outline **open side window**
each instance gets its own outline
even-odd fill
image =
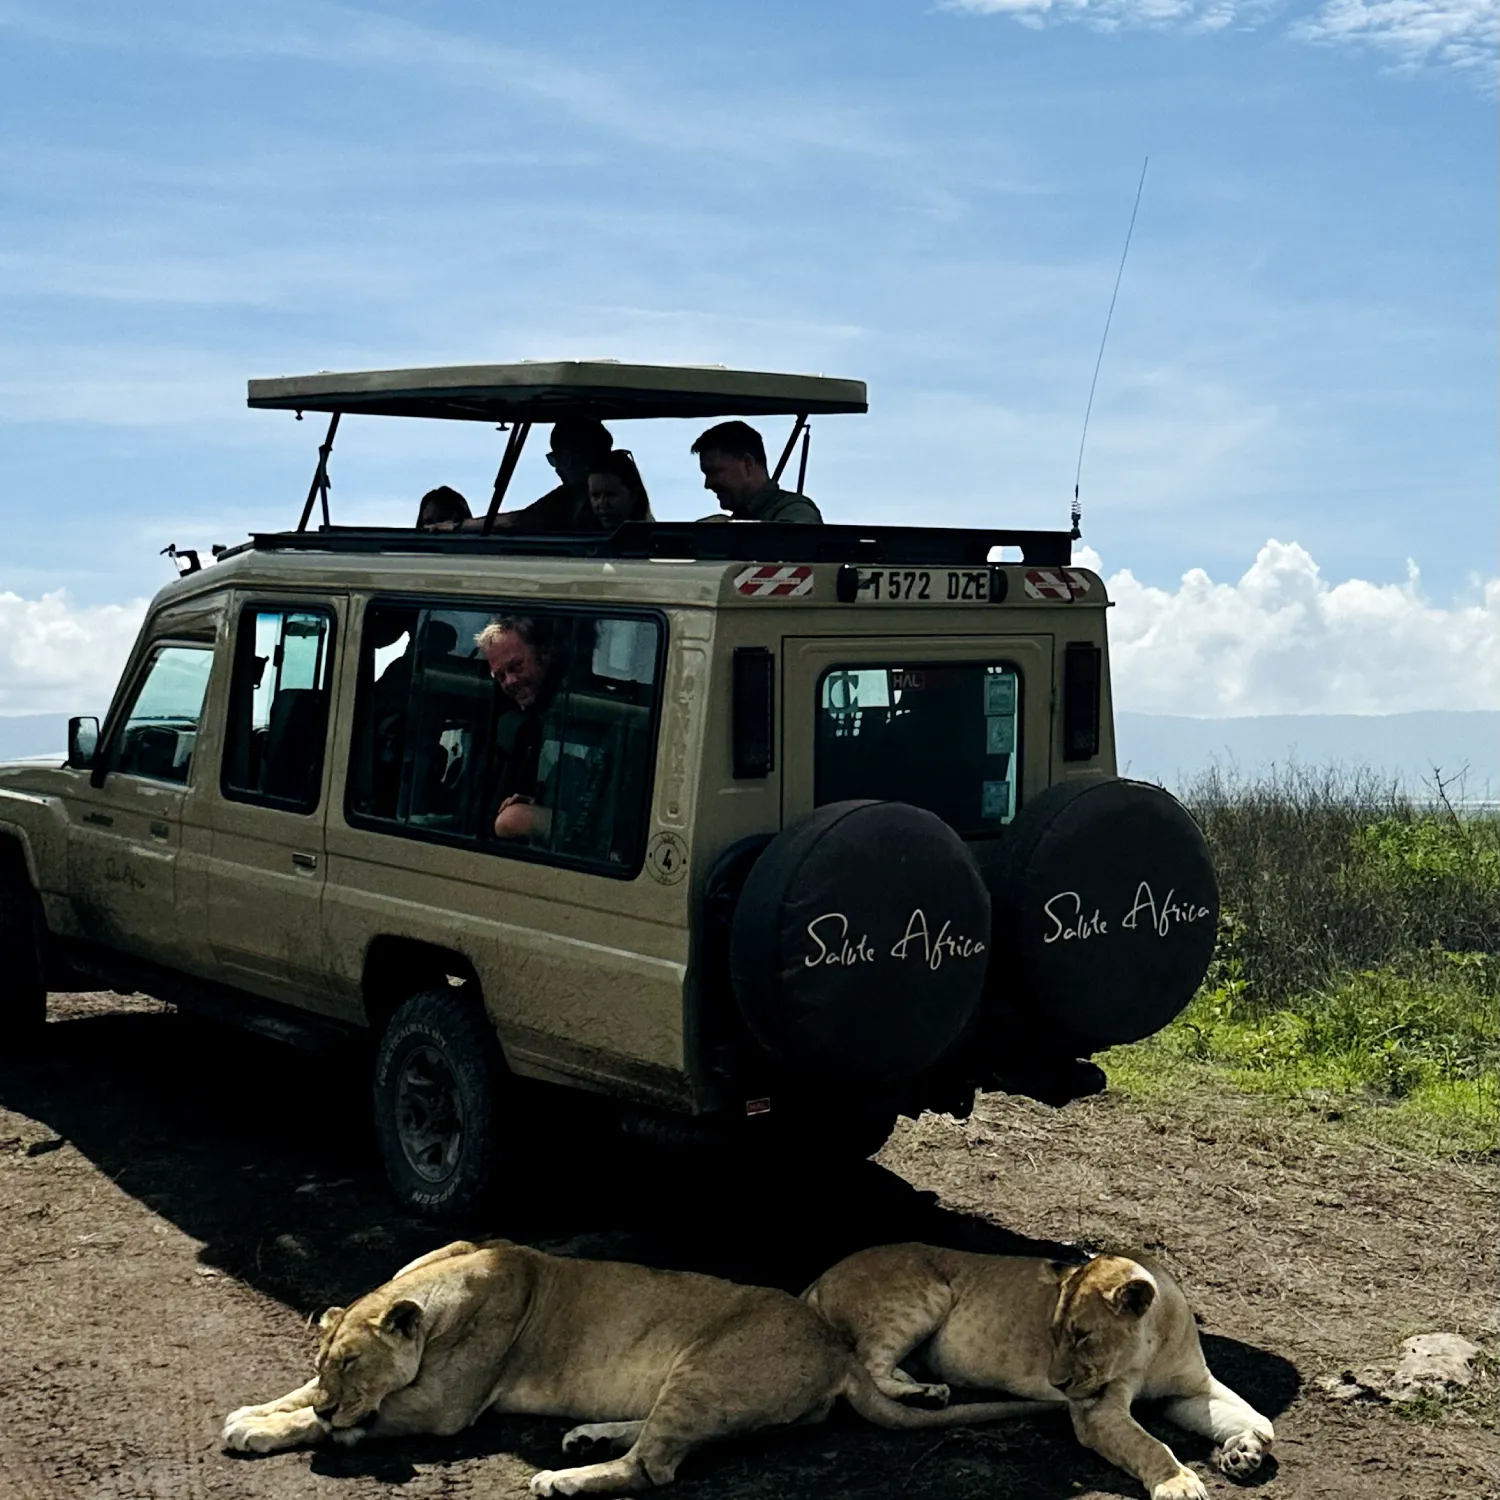
[[[375,602],[366,609],[346,812],[352,823],[513,856],[577,866],[627,878],[638,871],[642,857],[654,758],[663,629],[659,617],[601,612],[496,608],[482,611],[459,606]],[[533,679],[519,701],[495,681],[477,638],[491,625],[524,642]],[[531,810],[502,820],[506,804]]]

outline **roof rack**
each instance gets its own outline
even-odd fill
[[[719,365],[668,366],[596,361],[544,361],[316,374],[249,381],[247,403],[251,408],[292,410],[300,421],[305,410],[332,414],[297,529],[306,530],[316,501],[320,501],[324,527],[330,525],[328,464],[341,417],[345,413],[493,422],[509,433],[484,520],[483,533],[489,534],[534,423],[579,418],[602,420],[791,415],[797,420],[772,477],[778,481],[800,435],[803,474],[807,465],[809,416],[868,411],[865,382],[824,376],[736,370]]]
[[[628,522],[611,533],[540,534],[427,532],[409,529],[323,527],[318,530],[254,534],[251,545],[258,551],[304,551],[361,554],[440,554],[617,559],[805,563],[828,562],[884,565],[977,567],[985,565],[993,548],[1018,547],[1023,564],[1048,567],[1065,566],[1071,561],[1072,540],[1068,532],[993,528],[973,529],[884,526],[802,525],[767,523]]]

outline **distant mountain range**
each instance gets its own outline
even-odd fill
[[[1178,788],[1215,763],[1253,778],[1274,764],[1367,766],[1379,775],[1400,778],[1411,792],[1420,796],[1438,767],[1445,779],[1468,767],[1464,793],[1468,800],[1500,799],[1500,712],[1432,712],[1389,715],[1298,715],[1227,718],[1195,718],[1122,712],[1117,715],[1118,760],[1121,773]],[[53,714],[0,717],[0,760],[55,754],[61,760],[66,743],[66,716]]]
[[[1388,715],[1288,715],[1229,718],[1194,718],[1121,712],[1116,717],[1118,765],[1124,774],[1178,788],[1215,764],[1253,779],[1274,765],[1367,767],[1379,776],[1399,779],[1410,793],[1419,797],[1431,786],[1436,767],[1445,781],[1463,771],[1465,801],[1500,799],[1500,712],[1434,711]]]
[[[49,755],[55,751],[59,760],[66,756],[68,716],[57,714],[32,714],[18,716],[0,717],[0,761]]]

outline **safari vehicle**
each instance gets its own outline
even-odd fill
[[[1217,913],[1216,881],[1198,826],[1163,789],[1116,777],[1102,580],[1072,564],[1069,532],[631,522],[608,534],[444,533],[331,525],[327,481],[334,431],[345,413],[493,422],[509,433],[488,517],[496,516],[531,423],[584,414],[606,420],[792,416],[784,467],[811,417],[864,412],[865,386],[853,380],[581,362],[379,372],[250,382],[251,406],[332,414],[298,528],[254,537],[166,586],[152,603],[106,718],[72,720],[67,764],[0,770],[0,962],[6,1047],[40,1028],[48,991],[99,985],[149,993],[303,1042],[368,1037],[377,1139],[397,1197],[436,1218],[470,1210],[527,1142],[511,1103],[530,1080],[592,1094],[640,1123],[693,1135],[794,1140],[804,1149],[870,1153],[904,1111],[969,1112],[977,1090],[1010,1090],[1058,1104],[1104,1086],[1092,1053],[1155,1032],[1187,1004],[1211,959]],[[521,840],[496,837],[497,768],[515,743],[516,707],[492,680],[475,638],[493,619],[545,624],[555,680],[539,734],[551,829]]]

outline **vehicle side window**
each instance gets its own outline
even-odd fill
[[[221,779],[222,793],[231,800],[254,802],[303,813],[316,809],[321,789],[331,679],[333,619],[327,610],[293,610],[251,605],[242,611],[237,633]]]
[[[108,769],[113,772],[181,784],[188,782],[206,688],[213,661],[213,650],[206,646],[171,645],[155,648],[125,722],[114,738]]]
[[[654,618],[577,611],[484,610],[375,603],[365,611],[358,705],[349,778],[348,814],[353,822],[376,822],[396,832],[468,844],[493,852],[593,868],[623,877],[635,874],[641,858],[653,761],[661,628]],[[521,688],[492,677],[491,661],[476,639],[491,627],[529,662],[532,676]]]

